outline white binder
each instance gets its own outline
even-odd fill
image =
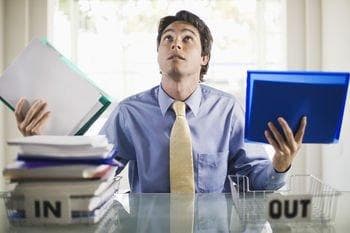
[[[22,52],[4,72],[0,79],[0,98],[10,109],[14,110],[16,104],[21,97],[25,97],[31,105],[37,99],[43,99],[47,101],[48,105],[48,110],[51,112],[49,120],[43,129],[42,133],[48,135],[79,135],[83,134],[111,103],[110,99],[98,88],[74,65],[70,62],[55,49],[44,39],[34,39],[29,44]]]

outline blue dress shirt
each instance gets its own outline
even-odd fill
[[[249,153],[249,146],[244,144],[244,112],[241,106],[232,95],[204,85],[199,85],[195,91],[186,101],[186,117],[191,131],[192,141],[196,192],[229,192],[230,188],[227,176],[236,174],[247,175],[250,180],[251,189],[276,189],[283,186],[285,173],[276,173],[265,151],[258,153]],[[175,119],[175,114],[171,107],[174,100],[164,92],[161,86],[157,86],[149,90],[130,97],[120,102],[103,127],[100,134],[105,134],[110,142],[116,145],[118,151],[116,158],[122,165],[118,172],[129,162],[129,181],[132,192],[170,192],[169,169],[169,140],[171,129]]]

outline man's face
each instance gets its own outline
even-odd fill
[[[185,22],[181,21],[176,21],[166,27],[162,34],[158,50],[158,62],[162,73],[171,77],[172,78],[178,78],[186,76],[193,75],[199,80],[200,71],[202,65],[206,65],[208,61],[208,56],[201,56],[201,46],[200,35],[197,29],[193,26]]]

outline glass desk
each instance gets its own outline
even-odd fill
[[[82,232],[86,233],[93,232],[150,232],[154,233],[179,232],[191,232],[188,227],[189,223],[188,218],[188,210],[193,206],[194,219],[193,232],[205,232],[209,233],[222,232],[297,232],[349,232],[350,226],[350,192],[342,192],[338,199],[336,217],[334,223],[329,225],[319,225],[311,227],[303,228],[291,225],[280,226],[277,228],[267,222],[263,224],[255,224],[245,225],[241,223],[233,205],[231,194],[196,194],[194,199],[187,196],[164,194],[116,194],[114,205],[98,224],[88,225],[87,224],[60,226],[56,225],[38,226],[13,226],[8,222],[3,202],[0,206],[0,232]],[[185,213],[176,212],[176,217],[171,209],[172,204],[183,207]]]

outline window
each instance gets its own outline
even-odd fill
[[[213,1],[209,0],[195,1],[190,0],[174,1],[153,0],[145,1],[93,0],[59,0],[56,5],[54,20],[54,33],[53,44],[84,71],[94,82],[111,96],[118,100],[152,87],[160,83],[160,76],[157,61],[156,41],[158,21],[162,17],[169,14],[173,15],[179,10],[185,9],[193,12],[203,19],[211,29],[214,39],[210,64],[207,76],[207,84],[236,95],[243,103],[245,88],[245,77],[247,69],[283,69],[286,65],[285,57],[284,8],[283,0],[271,0],[267,1],[255,0],[249,0]]]

